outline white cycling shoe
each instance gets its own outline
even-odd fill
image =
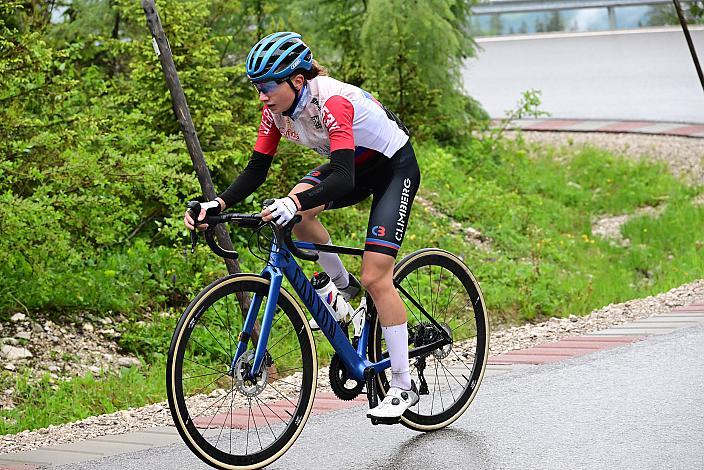
[[[411,390],[406,390],[396,387],[391,387],[388,391],[382,402],[374,408],[369,410],[367,417],[372,419],[373,424],[395,424],[399,421],[404,412],[419,401],[419,397],[415,383],[411,381]]]

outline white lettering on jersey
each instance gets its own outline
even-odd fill
[[[274,124],[274,118],[273,113],[268,109],[270,108],[265,108],[262,115],[261,125],[261,129],[265,135],[269,135]]]
[[[336,120],[333,114],[328,110],[327,106],[323,106],[323,122],[328,131],[339,130],[339,125]]]

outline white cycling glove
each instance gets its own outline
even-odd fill
[[[267,207],[273,217],[273,219],[278,226],[284,226],[294,217],[298,209],[295,203],[291,197],[284,197],[286,198],[275,199],[274,202]]]

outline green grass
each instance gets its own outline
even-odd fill
[[[514,322],[544,316],[565,316],[571,313],[584,314],[603,305],[664,291],[697,278],[702,273],[701,230],[703,209],[692,206],[691,200],[700,188],[690,188],[669,174],[664,166],[645,163],[633,163],[596,148],[579,149],[572,155],[560,155],[556,149],[546,149],[505,142],[493,154],[477,142],[453,151],[428,146],[419,152],[424,179],[421,193],[454,219],[478,229],[493,240],[493,253],[482,253],[449,236],[442,247],[463,253],[481,282],[491,311],[499,318]],[[624,234],[634,242],[630,249],[594,237],[591,232],[591,221],[601,215],[631,213],[638,207],[668,204],[665,214],[657,220],[643,216],[624,227]]]
[[[96,379],[90,374],[65,382],[57,381],[55,385],[51,383],[48,373],[37,383],[31,385],[27,373],[12,376],[7,374],[2,377],[3,389],[14,386],[15,396],[20,398],[13,410],[0,409],[0,434],[15,433],[83,419],[100,414],[111,413],[131,407],[136,407],[165,400],[165,369],[163,360],[151,365],[144,370],[133,368],[124,368],[117,372],[108,373]]]

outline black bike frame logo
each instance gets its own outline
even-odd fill
[[[289,277],[291,283],[300,297],[308,307],[311,312],[315,312],[317,316],[316,320],[321,330],[325,332],[331,342],[336,334],[336,327],[334,318],[329,312],[327,304],[325,304],[306,277],[298,265],[294,263],[294,269],[293,276]]]

